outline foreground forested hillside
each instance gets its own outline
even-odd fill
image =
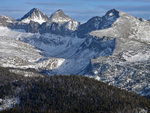
[[[0,98],[5,98],[6,96],[13,97],[15,96],[19,98],[19,103],[15,105],[14,106],[13,108],[1,111],[0,113],[145,113],[145,112],[149,113],[150,111],[150,101],[138,95],[117,88],[87,77],[75,76],[48,76],[43,77],[37,77],[24,79],[16,78],[18,80],[14,81],[11,81],[4,83],[0,85]],[[3,73],[9,74],[4,77],[8,79],[10,77],[6,77],[10,74],[15,77],[20,75],[15,75],[12,73],[7,72],[7,70],[3,69]],[[4,103],[0,103],[0,107],[2,104]],[[1,77],[2,75],[2,74],[0,74]]]

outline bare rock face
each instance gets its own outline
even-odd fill
[[[45,22],[47,23],[42,24],[40,29],[40,33],[49,33],[58,34],[63,36],[66,35],[70,35],[76,30],[77,30],[78,27],[80,23],[74,20],[65,14],[64,13],[62,10],[58,10],[52,14],[49,20],[50,21]]]
[[[113,9],[109,11],[102,17],[98,17],[98,16],[92,18],[86,22],[86,23],[79,26],[77,32],[77,36],[81,38],[83,38],[89,34],[87,33],[91,33],[89,32],[102,29],[105,29],[111,27],[111,26],[117,19],[118,17],[119,19],[119,11],[118,11],[114,9]]]

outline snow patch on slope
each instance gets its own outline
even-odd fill
[[[72,19],[68,18],[59,17],[57,18],[52,19],[53,22],[60,23],[64,23],[70,21]]]
[[[0,99],[0,111],[6,110],[12,108],[17,104],[19,104],[19,98],[8,98],[4,99]]]
[[[126,61],[131,62],[144,61],[149,60],[150,58],[150,53],[149,52],[147,53],[138,53],[134,55],[133,55],[129,53],[127,53],[123,54],[123,58],[124,57]]]
[[[71,21],[73,20],[69,21],[67,24],[67,27],[68,29],[73,31],[77,30],[78,25],[79,27],[79,22],[75,21]]]
[[[39,37],[39,35],[28,33],[26,33],[18,31],[11,30],[7,28],[4,28],[0,27],[0,49],[0,65],[4,67],[22,68],[23,69],[31,68],[40,69],[51,69],[59,67],[62,63],[63,63],[64,59],[54,58],[50,58],[48,57],[46,61],[38,62],[39,60],[43,58],[42,54],[41,56],[41,51],[37,49],[33,48],[35,47],[31,45],[23,42],[17,39],[19,39],[23,37],[29,38],[34,37]],[[3,34],[4,33],[6,34]]]
[[[39,17],[35,17],[30,19],[28,18],[23,19],[22,22],[24,23],[28,23],[28,25],[31,21],[38,22],[40,24],[44,23],[45,22],[47,21],[41,17],[41,14]]]

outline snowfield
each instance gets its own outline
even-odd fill
[[[27,33],[23,32],[20,30],[11,30],[7,28],[0,27],[0,33],[1,31],[0,40],[0,54],[1,52],[0,57],[1,57],[0,62],[1,66],[5,67],[22,68],[22,69],[33,68],[39,70],[52,70],[57,74],[76,74],[75,72],[79,73],[80,71],[88,65],[89,61],[85,61],[89,59],[85,59],[81,55],[82,59],[74,58],[73,58],[75,53],[82,43],[83,43],[84,39],[80,39],[76,37],[65,37],[49,34],[43,34],[45,35]],[[20,40],[22,40],[28,43],[25,43]],[[5,35],[2,34],[5,33]]]
[[[40,24],[44,23],[45,22],[47,21],[45,20],[40,16],[41,17],[36,17],[32,19],[28,19],[28,18],[22,20],[23,23],[30,23],[31,21],[38,22]]]

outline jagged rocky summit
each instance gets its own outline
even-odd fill
[[[0,21],[2,26],[7,26],[8,28],[15,29],[23,29],[27,32],[36,33],[50,33],[64,35],[70,35],[77,29],[80,24],[80,23],[73,19],[68,16],[61,10],[60,9],[55,12],[49,17],[41,12],[39,9],[35,8],[32,9],[20,19],[16,20],[14,20],[8,17],[9,21],[6,19],[2,19],[6,17],[2,15]]]

